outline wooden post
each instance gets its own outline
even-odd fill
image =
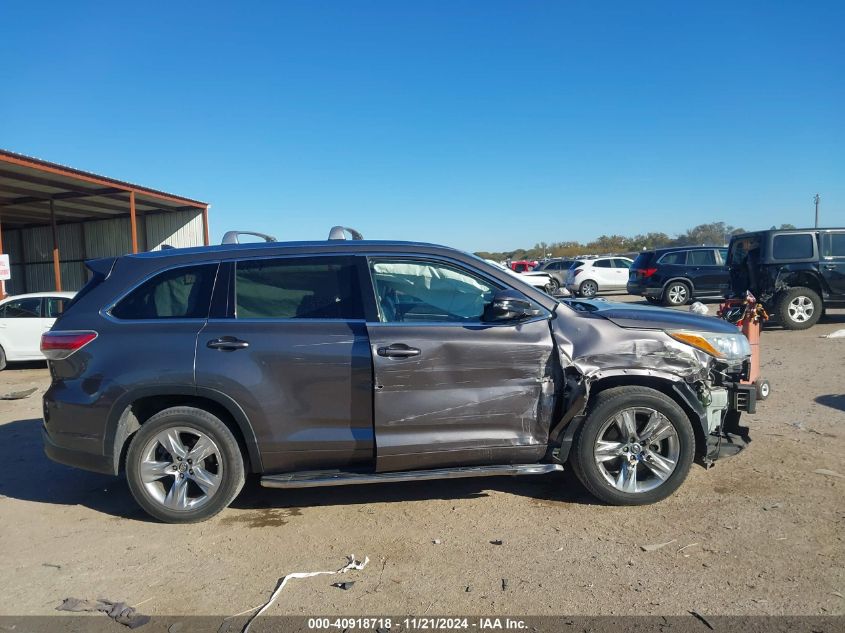
[[[130,214],[131,236],[132,252],[133,254],[138,253],[137,224],[135,201],[135,191],[130,191],[129,201],[130,205]]]
[[[202,213],[203,233],[204,245],[207,246],[210,244],[209,233],[209,224],[208,211],[209,207],[207,204],[203,209]]]
[[[50,211],[52,232],[53,248],[53,261],[55,281],[55,291],[61,291],[62,289],[60,263],[60,257],[55,216],[54,201],[51,197],[50,202]]]

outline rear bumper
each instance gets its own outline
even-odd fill
[[[61,438],[52,437],[46,427],[42,425],[42,439],[46,456],[53,461],[61,464],[99,473],[114,475],[114,467],[113,460],[106,456],[81,450],[77,448],[69,448],[61,444]]]
[[[639,284],[631,283],[629,282],[626,286],[627,293],[633,295],[646,297],[657,298],[662,295],[662,287],[650,287]]]

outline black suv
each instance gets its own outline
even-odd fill
[[[737,235],[731,238],[728,257],[732,294],[739,297],[748,290],[762,301],[768,310],[787,329],[806,329],[816,323],[828,306],[845,305],[845,228],[770,230]]]
[[[638,255],[630,269],[627,290],[629,294],[643,296],[651,303],[661,303],[667,306],[681,306],[695,298],[708,297],[723,297],[729,287],[729,274],[726,266],[727,248],[712,246],[701,247],[675,247],[644,251]]]
[[[740,384],[747,371],[750,345],[736,327],[716,318],[600,301],[559,301],[470,254],[430,244],[336,239],[322,242],[248,244],[169,250],[90,261],[91,279],[41,342],[53,380],[44,397],[43,439],[47,455],[59,462],[114,475],[125,472],[133,496],[148,513],[167,522],[190,522],[208,518],[227,506],[240,491],[247,473],[259,474],[264,487],[286,488],[493,475],[526,475],[556,472],[569,462],[589,491],[610,504],[645,504],[668,496],[682,483],[695,456],[706,463],[743,445],[738,411],[754,409],[754,391]]]

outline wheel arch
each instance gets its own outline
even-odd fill
[[[680,276],[675,276],[665,281],[662,288],[662,293],[665,293],[667,287],[671,284],[678,281],[682,282],[688,286],[693,294],[695,293],[695,285],[692,280],[686,277]]]
[[[256,437],[247,417],[242,408],[230,397],[216,390],[191,386],[184,387],[152,388],[141,389],[126,393],[114,404],[108,423],[104,440],[105,453],[113,458],[112,471],[116,476],[122,471],[130,439],[146,420],[162,410],[176,406],[189,406],[203,409],[216,416],[232,431],[241,447],[248,473],[260,473],[263,469]]]
[[[695,457],[704,458],[707,453],[708,424],[705,410],[699,401],[693,388],[685,381],[669,374],[633,375],[629,372],[625,373],[621,372],[606,374],[591,383],[583,414],[577,416],[567,426],[564,431],[559,456],[562,462],[567,460],[576,433],[586,417],[587,412],[596,395],[611,388],[622,386],[641,386],[655,389],[675,401],[687,415],[691,423],[695,437]]]
[[[824,304],[824,295],[826,292],[820,275],[814,271],[806,270],[802,270],[782,271],[778,276],[776,286],[778,290],[778,295],[798,287],[805,287],[810,289],[817,293]]]

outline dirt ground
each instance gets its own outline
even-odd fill
[[[845,613],[845,371],[845,340],[822,337],[845,326],[845,311],[832,311],[821,324],[803,333],[770,328],[763,333],[763,370],[774,390],[755,416],[745,416],[753,441],[746,451],[707,470],[695,464],[683,488],[665,502],[641,508],[614,508],[595,503],[567,473],[544,477],[498,478],[285,491],[264,489],[252,480],[230,509],[208,522],[187,526],[164,525],[148,519],[135,505],[124,481],[56,465],[43,456],[40,439],[40,395],[49,383],[45,365],[33,364],[0,372],[0,394],[32,386],[39,390],[27,399],[0,402],[0,579],[0,615],[49,615],[65,597],[123,599],[148,614],[228,616],[264,603],[280,578],[289,572],[338,569],[348,553],[371,559],[367,568],[342,577],[356,584],[346,591],[330,586],[339,578],[326,575],[290,583],[268,613],[355,615],[394,614],[432,615],[657,614],[829,615]],[[641,546],[663,544],[662,548],[644,552]],[[841,476],[813,473],[824,468]]]

